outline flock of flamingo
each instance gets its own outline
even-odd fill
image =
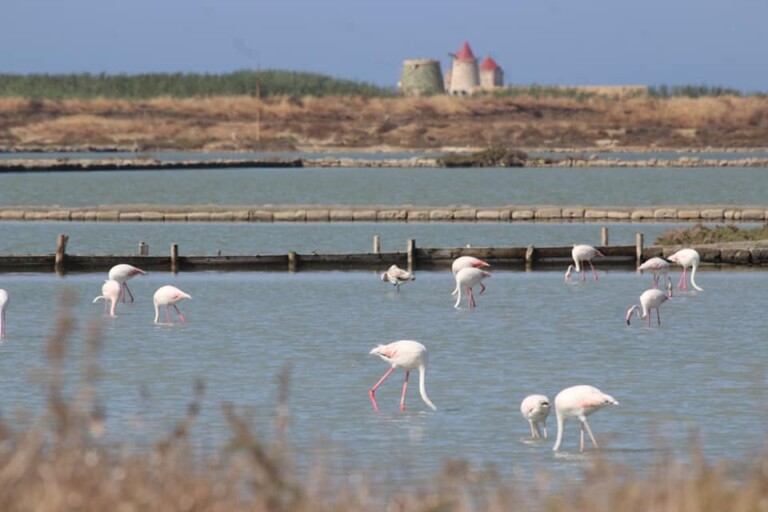
[[[646,290],[640,297],[640,304],[631,306],[625,319],[628,325],[634,312],[651,326],[651,310],[656,309],[658,325],[660,324],[659,307],[672,296],[672,282],[668,275],[670,262],[676,263],[684,268],[677,289],[687,291],[687,268],[691,268],[690,279],[693,289],[704,290],[695,283],[695,274],[700,262],[699,254],[693,249],[682,249],[665,260],[658,257],[649,259],[637,268],[653,273],[653,288]],[[391,366],[368,392],[375,411],[379,409],[374,393],[398,367],[405,371],[400,407],[404,412],[410,370],[419,370],[419,390],[421,397],[429,408],[437,410],[426,392],[427,349],[423,344],[412,340],[400,340],[373,348],[369,353],[378,357]],[[560,450],[566,419],[575,418],[581,422],[580,450],[584,452],[584,434],[586,430],[595,448],[599,446],[587,421],[587,416],[608,405],[619,405],[613,397],[590,385],[576,385],[562,390],[556,395],[554,403],[557,423],[557,436],[553,450]],[[456,286],[451,295],[458,295],[454,308],[460,308],[462,291],[466,291],[468,308],[477,307],[473,288],[479,285],[481,294],[486,290],[483,281],[492,275],[484,269],[491,266],[486,262],[473,256],[461,256],[451,264]],[[104,315],[115,316],[118,302],[126,303],[126,294],[132,303],[135,299],[126,281],[147,272],[127,264],[119,264],[110,269],[99,296],[92,301],[105,300]],[[550,411],[550,401],[545,395],[535,394],[526,397],[521,404],[521,414],[529,422],[532,439],[547,438],[546,421]],[[167,322],[172,323],[170,309],[174,308],[181,322],[186,322],[176,303],[192,296],[171,285],[158,288],[153,297],[156,324],[160,322],[160,309],[164,307]],[[585,263],[589,265],[595,280],[599,278],[591,260],[603,254],[590,245],[575,245],[572,251],[573,265],[569,265],[564,280],[570,283],[572,271],[582,274],[582,281],[586,281]],[[399,291],[401,284],[415,280],[414,274],[393,265],[380,276],[382,281],[392,283]],[[9,296],[6,290],[0,288],[0,340],[6,336],[6,312]],[[667,293],[657,289],[661,283],[665,284]]]
[[[629,326],[633,313],[651,325],[651,310],[656,309],[658,325],[661,325],[659,307],[672,296],[672,282],[668,275],[670,262],[680,265],[683,270],[677,289],[687,291],[687,268],[691,268],[690,279],[693,289],[704,291],[695,283],[695,275],[700,262],[700,256],[696,250],[688,248],[676,252],[666,260],[659,257],[651,258],[637,268],[641,271],[647,271],[653,274],[653,287],[640,294],[640,305],[633,305],[626,314],[626,321]],[[618,401],[611,396],[590,385],[576,385],[564,389],[555,396],[554,404],[557,426],[557,434],[553,450],[558,452],[562,444],[566,419],[575,418],[581,423],[580,440],[580,452],[585,450],[585,431],[596,449],[599,445],[587,421],[587,416],[608,405],[619,405]],[[397,368],[404,370],[405,375],[399,409],[404,410],[410,370],[419,370],[419,391],[422,399],[430,409],[437,409],[426,393],[427,348],[422,344],[412,340],[400,340],[376,347],[369,352],[379,357],[391,367],[387,371],[370,390],[369,394],[374,410],[379,411],[374,393]],[[462,290],[466,290],[469,309],[476,307],[473,286],[480,285],[480,295],[486,290],[483,281],[492,275],[484,269],[491,266],[486,262],[473,256],[462,256],[453,261],[452,268],[456,286],[452,294],[458,296],[454,307],[458,308],[461,302]],[[520,410],[523,418],[529,422],[532,439],[547,439],[546,421],[550,412],[551,404],[546,395],[532,394],[522,400]],[[586,264],[588,264],[596,282],[599,278],[591,260],[595,257],[604,255],[592,246],[582,244],[573,246],[572,255],[574,264],[568,266],[565,276],[565,282],[570,283],[572,272],[581,273],[582,281],[586,281]],[[393,265],[381,277],[382,281],[391,283],[399,290],[400,284],[415,280],[414,274]],[[663,283],[667,292],[657,289]]]

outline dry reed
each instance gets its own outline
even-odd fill
[[[230,429],[230,442],[211,457],[195,453],[190,441],[204,392],[203,383],[197,383],[185,416],[148,448],[136,451],[110,445],[104,439],[104,409],[99,403],[98,385],[103,377],[99,363],[101,340],[98,324],[91,325],[86,333],[77,377],[81,379],[72,397],[66,396],[71,371],[74,296],[64,294],[54,330],[45,348],[48,367],[42,376],[47,398],[47,409],[33,424],[15,428],[5,419],[0,420],[0,502],[6,511],[200,511],[368,511],[375,510],[420,511],[586,511],[603,512],[668,511],[683,512],[762,511],[768,502],[768,457],[760,456],[755,463],[736,468],[707,462],[692,444],[688,464],[662,457],[652,470],[641,476],[596,456],[579,482],[555,485],[546,473],[540,473],[533,484],[521,485],[506,481],[492,469],[476,470],[463,461],[446,461],[440,473],[422,488],[385,493],[362,481],[358,485],[332,483],[319,468],[302,477],[297,472],[286,436],[289,425],[288,397],[291,368],[285,368],[279,377],[274,439],[268,442],[256,435],[246,415],[239,413],[232,403],[221,407]]]

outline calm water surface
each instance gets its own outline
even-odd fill
[[[712,204],[731,205],[764,204],[768,168],[655,168],[633,169],[601,168],[575,169],[530,169],[508,168],[470,169],[373,169],[367,168],[303,169],[226,169],[29,173],[0,174],[0,205],[41,205],[86,206],[117,204],[213,204],[238,205],[271,204],[416,205],[440,206],[455,205],[490,206],[545,204],[578,205],[625,205]]]
[[[3,274],[0,285],[9,291],[8,336],[0,346],[0,370],[4,380],[0,395],[4,416],[43,407],[44,387],[31,378],[42,365],[43,345],[53,329],[58,298],[65,287],[76,292],[77,349],[87,326],[94,322],[103,328],[105,376],[100,386],[111,439],[141,442],[156,438],[185,413],[196,379],[203,379],[207,390],[193,440],[205,450],[220,447],[229,437],[219,406],[226,401],[252,413],[257,432],[270,437],[278,375],[285,364],[291,364],[290,434],[302,468],[322,458],[337,477],[360,471],[393,486],[434,477],[445,458],[464,458],[477,467],[493,464],[506,475],[522,478],[541,468],[564,477],[578,477],[593,456],[578,454],[578,428],[569,423],[562,455],[551,452],[552,442],[530,443],[527,423],[520,417],[519,402],[529,393],[543,393],[552,398],[562,387],[588,382],[615,396],[622,405],[597,412],[589,420],[607,458],[644,471],[664,452],[684,453],[693,432],[701,438],[705,455],[714,459],[745,459],[765,444],[767,346],[765,342],[764,297],[768,276],[765,271],[704,269],[696,279],[705,291],[678,295],[662,307],[662,326],[649,328],[640,320],[627,327],[623,316],[652,278],[625,271],[601,271],[599,282],[564,284],[562,272],[495,271],[475,310],[453,308],[453,279],[449,272],[421,272],[399,292],[379,281],[377,271],[324,272],[152,273],[130,281],[138,302],[119,306],[117,318],[102,317],[102,305],[90,301],[99,291],[104,275]],[[439,411],[430,412],[411,388],[406,413],[397,410],[403,375],[398,370],[377,394],[381,411],[374,414],[366,392],[387,369],[383,362],[367,353],[374,345],[412,338],[427,345],[430,355],[427,388]],[[170,282],[194,297],[180,305],[189,322],[173,325],[153,325],[152,292]],[[554,417],[547,423],[554,435]]]
[[[149,245],[150,255],[168,255],[170,244],[178,244],[181,255],[212,255],[220,251],[224,255],[261,254],[285,254],[291,250],[303,255],[314,252],[325,254],[372,252],[374,235],[379,235],[382,252],[406,252],[407,239],[414,239],[419,247],[525,247],[531,244],[538,247],[562,246],[577,243],[600,244],[602,226],[609,227],[609,242],[613,245],[635,245],[635,233],[644,233],[647,246],[651,244],[659,234],[667,230],[687,226],[683,224],[650,223],[357,223],[156,223],[0,222],[0,254],[49,254],[55,252],[57,234],[62,233],[69,235],[68,252],[72,254],[137,254],[142,241]],[[739,224],[750,228],[756,224]]]

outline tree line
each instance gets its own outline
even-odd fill
[[[223,74],[177,73],[118,74],[114,75],[106,74],[0,74],[0,97],[20,97],[36,99],[63,99],[67,98],[88,99],[100,97],[126,99],[145,99],[157,97],[174,97],[178,98],[228,96],[249,96],[258,97],[281,96],[339,96],[352,95],[368,97],[384,97],[397,95],[394,89],[312,73],[275,70],[259,71],[239,71]]]

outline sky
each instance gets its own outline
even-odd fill
[[[439,60],[444,71],[465,40],[479,59],[489,55],[503,68],[507,85],[697,85],[729,87],[745,92],[768,92],[768,0],[257,0],[0,0],[0,73],[82,73],[133,74],[153,72],[223,73],[246,69],[278,69],[313,73],[395,87],[404,59],[430,58]]]

